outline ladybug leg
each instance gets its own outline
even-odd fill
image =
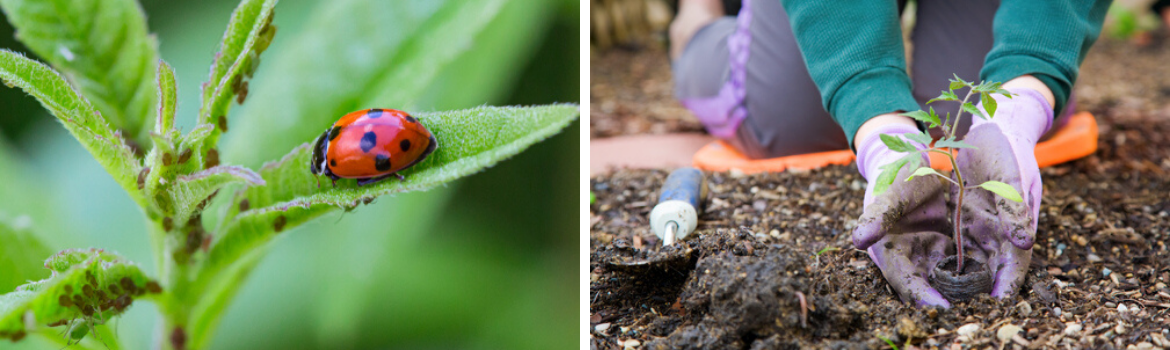
[[[357,185],[362,186],[379,182],[397,174],[389,174],[376,177],[361,179],[357,179]]]
[[[405,179],[405,177],[403,175],[396,173],[391,174],[395,176],[401,181],[404,181]]]

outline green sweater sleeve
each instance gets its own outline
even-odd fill
[[[897,1],[849,0],[822,1],[818,0],[784,0],[783,5],[788,15],[796,40],[812,78],[820,90],[823,106],[843,129],[851,145],[856,131],[864,122],[877,115],[899,111],[911,111],[920,109],[911,92],[911,82],[907,73]]]
[[[1089,49],[1099,35],[1105,15],[1111,1],[1104,0],[1039,1],[1033,0],[1003,0],[995,16],[993,26],[994,42],[991,50],[986,57],[980,76],[982,80],[1003,82],[1029,73],[1042,81],[1051,89],[1055,97],[1054,115],[1060,115],[1068,101],[1071,90],[1079,72],[1079,67]]]

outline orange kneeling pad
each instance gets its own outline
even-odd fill
[[[790,169],[814,169],[833,164],[844,165],[851,163],[855,158],[851,149],[796,155],[774,158],[753,160],[746,157],[723,141],[715,141],[701,148],[693,157],[694,166],[705,171],[728,171],[732,169],[738,169],[746,173],[778,172]],[[1094,117],[1089,112],[1081,112],[1071,116],[1068,122],[1048,139],[1036,144],[1035,155],[1040,168],[1059,164],[1087,156],[1095,152],[1097,148],[1098,127]],[[951,164],[945,156],[935,153],[929,153],[932,167],[941,171],[951,171]]]

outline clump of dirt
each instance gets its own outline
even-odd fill
[[[665,249],[649,229],[647,218],[667,171],[624,170],[593,177],[590,185],[598,200],[591,207],[591,336],[595,349],[623,349],[627,344],[650,349],[888,348],[881,336],[902,347],[944,348],[955,342],[978,348],[1126,348],[1130,345],[1170,346],[1166,340],[1170,321],[1170,251],[1165,242],[1170,239],[1170,179],[1165,178],[1170,164],[1170,121],[1116,117],[1106,109],[1096,111],[1102,127],[1097,154],[1068,164],[1043,169],[1044,193],[1032,266],[1019,295],[1001,301],[984,294],[968,301],[955,303],[953,309],[919,308],[901,303],[864,252],[852,248],[850,233],[860,215],[865,183],[853,166],[833,166],[813,171],[750,175],[735,173],[710,173],[711,195],[695,236]],[[1007,326],[1021,327],[1017,336],[996,337]]]

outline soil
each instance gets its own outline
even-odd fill
[[[1042,170],[1044,194],[1031,269],[1018,296],[999,301],[984,294],[948,309],[920,308],[901,303],[864,252],[852,248],[850,233],[860,214],[865,184],[854,165],[826,167],[820,170],[751,175],[736,172],[708,173],[711,191],[697,231],[683,241],[664,249],[648,227],[647,217],[668,170],[623,170],[591,177],[590,186],[597,199],[590,207],[590,332],[592,349],[796,349],[800,348],[865,349],[891,348],[883,338],[903,349],[1164,348],[1170,348],[1170,234],[1170,88],[1170,45],[1138,49],[1124,42],[1103,42],[1095,47],[1083,67],[1077,89],[1079,109],[1092,111],[1100,124],[1099,150],[1087,158]],[[605,72],[608,52],[595,57],[591,129],[612,122],[620,126],[591,131],[594,137],[646,132],[658,124],[662,132],[688,130],[685,121],[670,122],[651,116],[664,95],[598,94],[598,72]],[[642,69],[660,71],[642,75],[669,82],[669,69],[647,64]],[[629,50],[630,58],[614,61],[633,66],[641,56]],[[635,119],[646,128],[621,127]],[[603,111],[640,111],[622,115]]]

